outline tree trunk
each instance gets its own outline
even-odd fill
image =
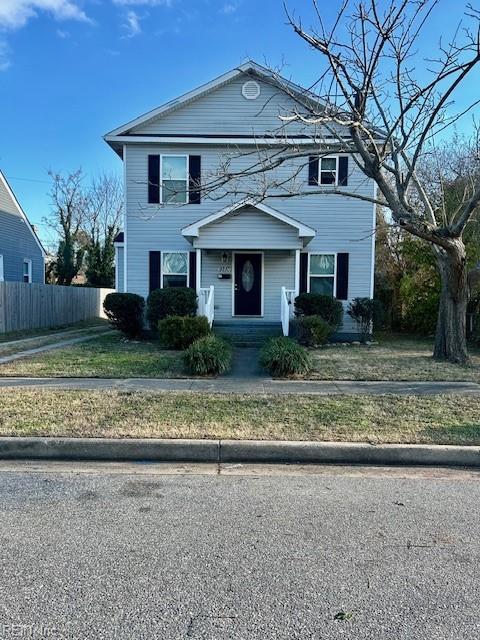
[[[441,280],[441,292],[433,358],[437,360],[449,361],[455,363],[464,363],[468,361],[468,357],[466,341],[466,315],[468,299],[468,290],[465,247],[461,238],[452,240],[450,250],[436,249],[437,259]]]

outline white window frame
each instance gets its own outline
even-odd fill
[[[166,250],[161,252],[161,288],[164,289],[163,279],[164,281],[164,275],[171,276],[186,276],[186,287],[189,287],[190,277],[190,269],[189,250]],[[164,254],[171,254],[174,253],[186,254],[187,258],[187,274],[181,273],[172,273],[164,274],[163,263],[163,258]]]
[[[159,178],[160,200],[160,204],[171,206],[182,206],[188,204],[189,200],[189,154],[172,153],[167,154],[160,154],[160,173]],[[185,158],[186,164],[186,198],[185,202],[163,202],[163,158],[168,157],[176,157]]]
[[[325,187],[332,186],[330,187],[338,186],[339,166],[339,155],[330,155],[326,156],[319,156],[318,181],[318,185],[321,186],[327,186]],[[323,159],[335,159],[336,163],[335,174],[335,179],[334,183],[325,183],[325,184],[321,182],[322,172],[321,168]],[[331,170],[324,169],[322,173],[331,173]]]
[[[27,283],[32,283],[32,260],[28,258],[24,258],[23,260],[22,271],[22,282]],[[26,263],[28,266],[28,274],[27,272],[28,281],[26,282],[24,278],[25,278],[24,267]]]
[[[337,281],[337,253],[329,252],[320,252],[315,251],[315,252],[308,253],[308,267],[307,290],[310,294],[310,282],[312,277],[317,278],[333,278],[333,293],[332,297],[336,299]],[[311,274],[311,256],[334,256],[334,274]]]
[[[4,282],[4,258],[3,254],[0,254],[0,282]]]

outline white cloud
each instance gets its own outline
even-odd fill
[[[56,32],[58,37],[62,39],[66,39],[70,37],[70,33],[67,31],[59,29],[58,28]]]
[[[12,65],[9,58],[9,48],[6,42],[0,40],[0,72],[5,71]]]
[[[36,16],[42,11],[49,13],[57,20],[73,20],[87,22],[91,22],[84,11],[78,6],[74,0],[0,0],[0,28],[9,29],[17,29],[22,27],[32,18]]]
[[[235,13],[239,7],[235,4],[231,3],[227,3],[225,4],[224,4],[221,10],[221,13],[228,15]]]
[[[132,10],[129,10],[126,15],[126,22],[121,26],[128,31],[127,32],[125,37],[130,38],[134,37],[142,32],[140,22],[140,18],[136,12]]]

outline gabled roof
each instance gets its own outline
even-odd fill
[[[198,237],[201,228],[241,209],[247,207],[251,207],[260,211],[296,229],[300,238],[313,238],[316,234],[315,230],[284,214],[263,203],[257,203],[252,199],[248,198],[236,203],[230,205],[219,211],[209,215],[187,226],[182,229],[182,235],[186,237]]]
[[[227,72],[213,80],[177,98],[166,103],[111,131],[103,137],[108,142],[110,138],[125,135],[135,128],[159,116],[165,115],[171,111],[187,103],[204,95],[243,74],[250,74],[269,82],[285,92],[295,95],[303,101],[307,100],[316,105],[323,104],[318,96],[311,92],[288,80],[271,71],[255,62],[251,60]]]
[[[0,169],[0,190],[4,192],[13,205],[14,210],[17,210],[18,216],[22,218],[31,232],[36,242],[42,253],[44,258],[46,258],[47,254],[27,216],[21,206],[2,171]]]

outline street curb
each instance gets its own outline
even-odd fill
[[[225,440],[74,438],[43,437],[0,437],[0,459],[10,459],[120,461],[149,461],[225,463],[237,462],[254,463],[326,463],[349,464],[460,466],[480,467],[480,447],[476,446],[385,444],[322,442],[298,441],[255,441]]]

